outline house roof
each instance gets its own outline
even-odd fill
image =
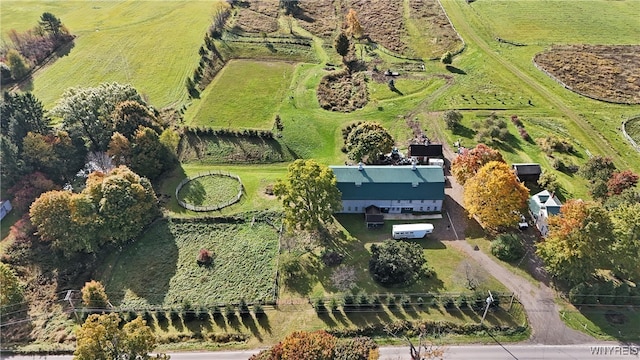
[[[542,209],[548,215],[556,215],[560,213],[560,209],[562,205],[561,201],[552,193],[546,190],[544,190],[532,196],[529,200],[529,207],[532,213],[539,214]]]
[[[515,164],[512,164],[512,167],[515,171],[517,175],[540,175],[542,171],[541,167],[539,164],[535,163],[519,163]]]
[[[365,200],[369,199],[388,200],[402,200],[425,199],[440,200],[444,199],[444,187],[445,179],[443,169],[438,166],[395,166],[364,166],[360,171],[358,166],[331,166],[337,180],[338,189],[342,192],[342,200]]]
[[[443,153],[442,144],[430,144],[426,145],[422,144],[410,144],[409,147],[409,152],[410,156],[437,156],[442,157]]]

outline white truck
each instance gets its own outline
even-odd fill
[[[392,235],[394,239],[412,239],[423,238],[428,234],[432,233],[434,228],[432,224],[426,223],[418,223],[414,224],[400,224],[392,226]]]

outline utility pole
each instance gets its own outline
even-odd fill
[[[490,291],[488,291],[489,295],[486,299],[486,307],[480,324],[482,325],[484,321],[489,308],[492,302],[493,304],[494,300],[494,299]]]

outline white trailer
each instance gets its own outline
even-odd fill
[[[394,239],[411,239],[422,238],[428,234],[432,233],[434,228],[432,224],[426,223],[417,223],[415,224],[403,224],[393,225],[392,230],[392,235]]]

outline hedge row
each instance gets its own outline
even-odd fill
[[[424,329],[431,334],[448,334],[471,335],[489,331],[493,334],[498,333],[502,335],[513,335],[525,332],[528,328],[524,326],[490,326],[466,323],[463,324],[445,321],[441,321],[421,320],[422,321],[399,321],[391,323],[375,323],[356,328],[334,329],[327,330],[329,333],[337,337],[347,337],[366,336],[370,337],[381,336],[385,336],[392,333],[398,336],[413,336],[420,333]]]
[[[203,135],[214,136],[241,137],[257,138],[266,139],[273,139],[274,135],[271,130],[239,129],[229,129],[223,128],[219,129],[215,129],[208,127],[203,126],[193,127],[189,126],[185,126],[184,128],[186,132],[201,136]]]

